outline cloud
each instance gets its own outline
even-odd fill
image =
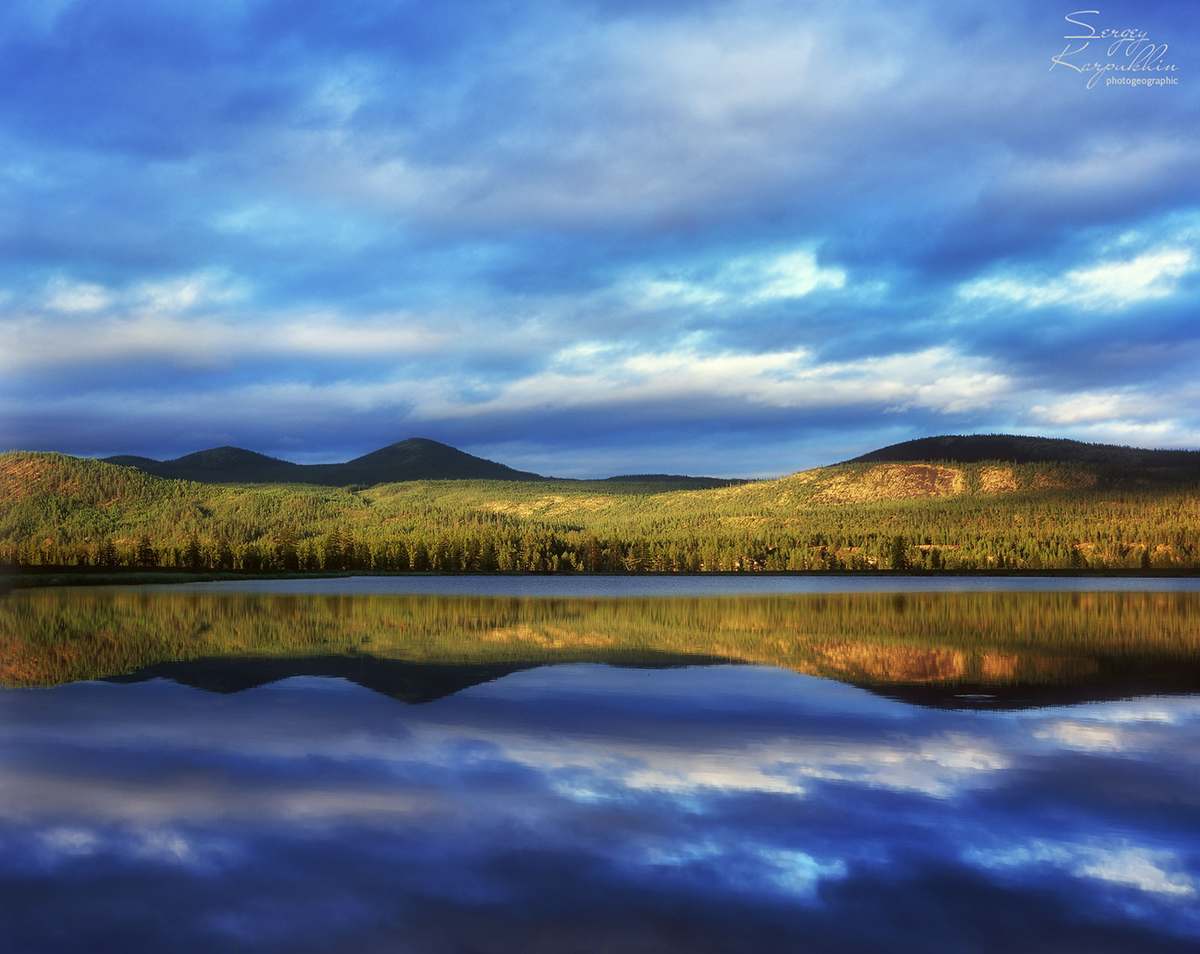
[[[951,412],[984,405],[1006,393],[1010,383],[1001,375],[989,371],[983,361],[974,361],[946,349],[851,362],[817,362],[807,350],[755,353],[708,352],[693,349],[659,352],[614,353],[614,349],[597,349],[582,363],[578,351],[569,352],[543,370],[502,386],[496,395],[482,402],[455,400],[453,381],[446,380],[415,403],[415,416],[429,419],[536,408],[621,405],[649,407],[664,401],[692,400],[700,414],[706,406],[731,401],[776,408],[821,408],[859,404],[899,410],[911,406]]]
[[[1092,424],[1132,418],[1156,417],[1162,413],[1163,408],[1153,397],[1144,393],[1130,394],[1089,392],[1068,397],[1050,406],[1034,405],[1029,410],[1036,419],[1056,425]]]
[[[321,364],[352,358],[374,364],[389,361],[403,363],[443,351],[461,339],[454,319],[398,313],[365,317],[315,313],[287,315],[268,324],[239,322],[233,314],[186,314],[198,305],[196,288],[190,284],[168,284],[133,291],[134,306],[88,317],[71,325],[44,315],[30,314],[0,320],[9,348],[0,355],[0,366],[10,374],[23,376],[77,374],[81,366],[103,372],[124,368],[130,390],[135,390],[137,365],[142,362],[163,362],[180,369],[218,369],[267,360],[285,377],[306,366],[317,372]]]
[[[87,283],[73,283],[58,279],[47,288],[46,305],[50,310],[70,313],[98,311],[108,306],[112,300],[109,292],[100,285]]]
[[[287,0],[177,7],[83,1],[5,8],[0,49],[0,329],[6,336],[6,443],[74,450],[80,426],[54,410],[112,396],[111,412],[159,402],[190,430],[189,403],[204,404],[232,443],[274,446],[297,437],[248,420],[240,401],[250,388],[334,388],[363,393],[312,422],[313,442],[339,434],[362,450],[410,425],[460,440],[506,442],[577,472],[619,456],[618,445],[659,448],[663,461],[707,461],[712,445],[756,448],[755,470],[805,450],[813,464],[927,431],[1059,427],[1066,436],[1138,433],[1178,446],[1200,428],[1192,413],[1145,414],[1166,385],[1196,377],[1197,181],[1196,89],[1090,89],[1048,66],[1061,25],[1029,2],[1005,10],[924,1],[899,12],[885,5],[672,2],[638,10],[621,1],[515,8],[499,3],[317,9]],[[1193,17],[1175,8],[1114,10],[1171,44],[1187,33]],[[669,432],[685,404],[714,423]],[[627,426],[619,437],[600,417],[619,406]],[[142,440],[141,416],[121,419]]]
[[[812,248],[758,256],[741,256],[720,264],[706,277],[686,277],[658,274],[648,278],[633,279],[616,291],[627,297],[632,305],[653,309],[661,307],[691,308],[744,307],[772,301],[799,299],[821,289],[840,290],[846,285],[847,273],[841,268],[820,266]]]
[[[1098,263],[1090,267],[1071,270],[1059,278],[1039,283],[1027,282],[1011,278],[981,278],[966,284],[959,289],[960,296],[967,300],[1007,300],[1033,308],[1054,304],[1072,305],[1085,308],[1122,307],[1147,298],[1161,298],[1174,293],[1179,279],[1196,268],[1191,250],[1184,248],[1166,248],[1123,261],[1113,260]]]

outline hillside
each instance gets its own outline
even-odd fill
[[[771,480],[700,489],[648,479],[564,480],[415,480],[343,486],[202,483],[156,477],[137,469],[49,454],[10,452],[0,458],[0,561],[21,566],[141,567],[244,572],[313,571],[635,571],[947,569],[1192,569],[1200,567],[1200,480],[1179,469],[1072,462],[940,461],[838,464]]]

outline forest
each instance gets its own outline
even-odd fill
[[[850,462],[780,478],[698,490],[660,480],[541,481],[427,480],[341,487],[294,484],[210,484],[156,477],[129,467],[47,453],[0,453],[0,561],[10,572],[53,568],[285,574],[289,573],[522,572],[579,573],[814,571],[988,571],[1121,570],[1190,571],[1200,567],[1200,486],[1194,476],[1080,463],[937,462],[905,463]]]

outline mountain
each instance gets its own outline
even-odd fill
[[[1040,571],[1078,569],[1194,571],[1200,567],[1200,473],[1195,452],[1138,450],[1023,437],[939,438],[886,448],[862,459],[780,477],[698,490],[673,478],[578,481],[540,479],[429,441],[407,441],[340,465],[299,466],[228,447],[138,469],[60,455],[17,451],[0,454],[0,563],[17,567],[164,568],[244,572],[295,570],[461,571],[676,570],[1010,569]],[[413,478],[483,476],[502,479],[422,481]],[[170,481],[146,471],[153,467],[193,481]],[[933,459],[903,460],[925,452]]]
[[[370,486],[416,480],[484,480],[534,482],[556,480],[471,455],[446,444],[423,438],[409,438],[344,463],[300,465],[247,450],[228,446],[201,451],[168,461],[128,455],[103,458],[101,462],[133,468],[163,478],[222,484],[290,483],[343,487],[355,485]],[[615,483],[659,490],[704,489],[729,486],[743,481],[731,479],[652,474],[606,478]]]
[[[317,482],[343,485],[358,483],[371,485],[384,482],[427,479],[478,479],[520,481],[536,481],[548,479],[534,473],[520,471],[498,463],[471,455],[448,445],[427,439],[410,438],[342,464],[328,465],[312,465],[309,469],[315,474],[329,476]]]
[[[297,483],[340,487],[422,480],[486,480],[532,482],[555,480],[472,455],[434,440],[411,438],[343,463],[302,465],[236,447],[218,447],[166,461],[134,456],[107,457],[102,462],[135,468],[158,477],[222,484]],[[1200,475],[1200,451],[1146,449],[1022,435],[938,435],[889,445],[835,465],[956,463],[962,465],[989,462],[1078,465],[1144,478],[1183,478]],[[659,490],[712,489],[746,483],[739,480],[657,474],[644,474],[605,478],[609,482]],[[828,467],[805,473],[831,472]],[[926,496],[905,492],[901,496]]]
[[[1125,446],[1089,443],[1074,440],[1014,435],[991,434],[987,435],[953,435],[922,438],[887,446],[852,459],[843,463],[887,463],[950,461],[958,463],[978,463],[986,461],[999,461],[1017,463],[1073,463],[1134,470],[1167,468],[1200,474],[1200,451],[1143,449]]]
[[[368,485],[415,480],[460,479],[483,479],[513,481],[538,481],[546,478],[474,456],[439,442],[420,438],[410,438],[344,463],[334,464],[301,465],[239,448],[226,446],[198,452],[168,461],[129,456],[105,457],[102,462],[135,468],[155,476],[206,483],[297,483],[333,486]]]
[[[107,457],[103,462],[133,467],[160,477],[210,483],[304,482],[304,466],[239,448],[227,446],[198,452],[168,461],[137,457]]]

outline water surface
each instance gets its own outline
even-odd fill
[[[0,600],[0,777],[0,929],[11,951],[880,951],[1180,951],[1200,948],[1200,710],[1196,592],[887,592],[653,597],[199,591],[191,587],[12,593]]]

